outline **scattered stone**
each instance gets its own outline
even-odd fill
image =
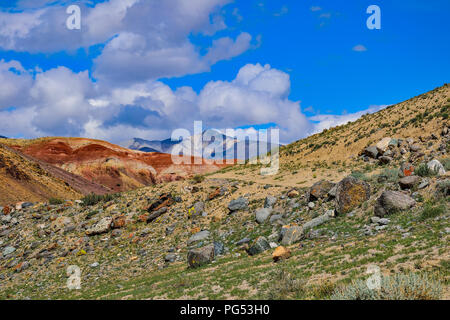
[[[206,239],[210,236],[210,232],[206,230],[202,231],[201,231],[193,235],[188,239],[187,244],[190,245],[196,242],[201,241]]]
[[[219,256],[223,254],[225,251],[225,247],[223,243],[218,241],[216,241],[212,244],[214,244],[214,252],[215,256]]]
[[[272,208],[275,204],[277,202],[277,198],[273,196],[267,196],[265,199],[264,208]]]
[[[364,151],[364,155],[365,155],[371,158],[376,159],[378,155],[378,150],[376,146],[368,146]]]
[[[159,209],[150,214],[147,218],[147,223],[149,223],[155,220],[168,211],[168,209],[167,207],[163,207]]]
[[[421,146],[417,144],[414,144],[410,146],[410,151],[413,152],[417,152],[421,150]]]
[[[386,225],[390,223],[390,219],[386,218],[381,218],[378,222],[379,225]]]
[[[424,189],[429,186],[429,182],[430,183],[428,179],[423,179],[421,183],[418,185],[418,189],[420,190]]]
[[[286,226],[282,228],[280,233],[281,237],[281,244],[286,246],[294,243],[300,240],[303,236],[303,228],[299,226]]]
[[[86,233],[88,236],[92,236],[105,233],[109,231],[111,228],[113,220],[111,217],[105,217],[97,223],[92,227],[86,231]]]
[[[263,252],[270,249],[270,246],[266,238],[262,237],[258,237],[255,241],[253,245],[248,249],[248,254],[252,256]]]
[[[175,203],[175,201],[171,194],[165,193],[166,194],[161,194],[158,200],[151,204],[147,210],[149,213],[159,210],[164,207],[169,207]]]
[[[299,192],[296,190],[294,189],[290,191],[287,194],[287,195],[290,199],[291,197],[291,199],[299,196]]]
[[[331,218],[329,214],[327,213],[324,214],[309,221],[303,225],[303,232],[305,232],[310,229],[320,225],[330,220]]]
[[[259,224],[263,224],[269,217],[272,212],[272,209],[268,208],[263,208],[256,211],[256,220]]]
[[[91,264],[90,267],[93,268],[97,268],[99,265],[99,263],[97,262],[95,262]]]
[[[402,178],[399,180],[399,184],[401,189],[411,189],[418,185],[420,182],[421,178],[418,176],[410,175],[412,176],[407,176]]]
[[[276,248],[272,255],[272,258],[274,262],[279,262],[277,261],[285,260],[290,258],[291,254],[290,250],[289,250],[282,246],[280,246]]]
[[[310,210],[314,209],[315,205],[314,202],[310,202],[308,203],[308,207]]]
[[[331,189],[335,186],[335,185],[336,184],[326,180],[322,180],[318,182],[317,182],[310,188],[309,193],[309,201],[313,201],[326,198]]]
[[[246,198],[240,197],[240,198],[233,200],[228,204],[228,209],[232,212],[238,211],[241,210],[247,210],[248,208],[248,201]]]
[[[439,175],[445,175],[446,173],[444,166],[437,160],[435,159],[427,163],[428,168],[433,171],[437,173]]]
[[[386,156],[385,157],[384,155],[380,157],[379,160],[381,164],[387,164],[391,162],[393,160],[392,157]]]
[[[384,191],[378,199],[375,205],[375,215],[381,218],[391,214],[409,209],[415,206],[416,201],[409,196],[401,192],[395,191]]]
[[[338,214],[344,214],[349,212],[366,201],[370,198],[370,185],[363,181],[357,179],[351,176],[345,178],[340,182],[338,183],[336,193],[336,210]]]
[[[215,252],[213,243],[209,245],[201,248],[194,249],[189,251],[187,257],[189,267],[194,268],[202,266],[209,263],[213,261],[214,257],[214,252]]]
[[[391,143],[392,138],[386,137],[384,138],[376,144],[376,149],[377,147],[378,152],[382,154],[383,153],[389,148],[389,144]]]
[[[16,250],[16,248],[11,246],[6,247],[3,251],[3,256],[6,256],[12,253]]]
[[[242,239],[236,242],[236,245],[239,246],[250,242],[252,240],[249,238],[246,238]]]
[[[177,257],[177,255],[173,253],[170,253],[166,255],[164,259],[166,261],[164,262],[172,263],[176,261]]]

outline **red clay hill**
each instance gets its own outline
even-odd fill
[[[41,138],[32,140],[26,140],[8,139],[6,143],[15,149],[27,155],[80,176],[90,181],[104,186],[115,192],[124,191],[161,182],[180,180],[198,174],[213,172],[225,166],[225,165],[206,164],[203,160],[201,164],[194,164],[194,159],[190,157],[185,158],[189,164],[183,164],[177,165],[173,163],[170,154],[148,153],[130,150],[104,141],[81,138]]]

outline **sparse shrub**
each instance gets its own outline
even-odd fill
[[[450,170],[450,158],[443,158],[445,159],[441,159],[440,161],[444,167],[446,171]]]
[[[442,215],[445,211],[445,205],[443,204],[434,205],[432,202],[429,201],[425,203],[423,210],[420,216],[420,220],[424,221],[425,220],[436,217]]]
[[[450,180],[442,180],[444,181],[439,181],[436,185],[436,196],[439,200],[439,198],[444,198],[450,195]]]
[[[321,300],[325,299],[329,299],[332,294],[333,294],[336,288],[336,284],[328,280],[326,280],[321,282],[316,286],[311,289],[312,295],[315,299]]]
[[[64,200],[57,198],[50,198],[49,200],[49,204],[52,205],[59,205],[64,203]]]
[[[429,168],[426,164],[422,163],[415,169],[415,174],[421,177],[431,177],[436,175],[436,172]]]
[[[442,288],[441,283],[425,273],[423,274],[410,273],[408,274],[399,274],[392,276],[382,276],[381,281],[381,288],[372,290],[367,285],[365,280],[358,280],[347,286],[337,289],[331,297],[334,300],[434,300],[439,299],[442,293]]]
[[[202,175],[196,175],[193,177],[193,181],[196,183],[200,183],[204,181],[205,179],[206,178]]]
[[[396,169],[391,169],[385,168],[380,174],[376,176],[377,181],[380,182],[385,182],[396,183],[399,179],[399,171]]]
[[[365,181],[369,180],[369,179],[363,172],[357,171],[352,171],[352,173],[350,175],[357,179]]]
[[[306,280],[302,279],[298,279],[287,270],[285,266],[280,265],[276,270],[272,272],[270,281],[271,285],[269,286],[267,295],[267,299],[272,300],[280,300],[297,299],[301,299],[305,297],[306,293]]]
[[[114,194],[99,195],[91,194],[90,194],[81,199],[83,203],[84,206],[92,206],[100,202],[107,202],[112,200],[118,196]]]

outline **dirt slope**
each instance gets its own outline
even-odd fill
[[[77,181],[77,177],[66,175],[62,172],[58,172],[58,168],[52,168],[48,165],[44,165],[20,154],[20,153],[0,144],[0,205],[12,204],[21,201],[44,201],[52,197],[68,199],[76,199],[81,197],[81,193],[70,186],[78,184],[84,188],[84,183]]]
[[[184,164],[176,165],[172,163],[171,154],[147,153],[126,149],[104,141],[80,138],[42,138],[33,140],[6,140],[11,147],[37,159],[61,168],[74,174],[81,176],[90,181],[105,186],[114,192],[125,191],[162,182],[179,180],[189,176],[211,172],[219,169],[224,166],[210,165],[205,163],[201,164]],[[186,156],[185,163],[190,158],[190,163],[194,163],[194,159]]]

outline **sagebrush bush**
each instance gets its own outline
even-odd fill
[[[202,175],[195,175],[193,178],[194,182],[196,183],[200,183],[204,181],[205,179],[206,178]]]
[[[49,200],[49,204],[52,205],[59,205],[64,203],[64,200],[56,198],[50,198]]]
[[[349,285],[337,289],[331,297],[332,300],[436,300],[440,298],[442,293],[442,286],[440,282],[427,274],[408,273],[410,274],[399,274],[392,276],[382,276],[381,281],[381,288],[373,290],[369,288],[364,280],[358,280]]]
[[[423,210],[420,216],[420,220],[424,221],[425,220],[436,217],[442,215],[445,211],[445,205],[443,204],[437,204],[437,205],[429,201],[424,205],[424,206]]]
[[[385,182],[396,183],[399,179],[399,171],[396,169],[391,169],[385,168],[381,173],[376,176],[377,181],[380,182]]]
[[[302,279],[298,279],[288,271],[285,267],[281,266],[272,272],[270,281],[271,285],[269,287],[266,299],[273,300],[280,300],[297,299],[301,299],[305,297],[306,293],[306,280]]]
[[[421,177],[431,177],[436,175],[437,173],[433,170],[429,168],[426,164],[420,164],[415,170],[415,174]]]
[[[443,158],[445,159],[441,159],[441,161],[440,161],[444,167],[446,171],[450,170],[450,158]]]
[[[99,195],[91,194],[90,194],[81,199],[83,203],[84,206],[92,206],[100,202],[107,202],[112,200],[118,196],[114,194]]]

